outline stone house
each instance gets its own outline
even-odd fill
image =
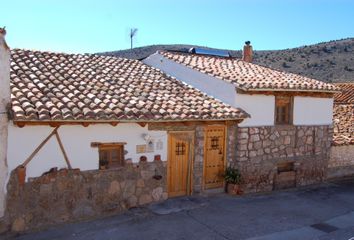
[[[242,108],[252,116],[242,122],[236,130],[236,160],[229,159],[229,164],[239,168],[244,180],[244,191],[249,192],[269,191],[276,189],[298,186],[319,182],[325,180],[333,131],[332,124],[333,96],[340,89],[332,85],[306,77],[261,66],[252,63],[252,46],[247,41],[243,53],[243,59],[236,59],[231,57],[226,53],[216,53],[212,51],[193,49],[187,52],[165,51],[155,53],[143,60],[144,63],[157,68],[183,82],[188,84],[217,99],[232,106]]]
[[[1,209],[0,222],[6,228],[11,227],[15,232],[46,225],[115,213],[130,208],[156,201],[161,201],[169,197],[193,194],[202,190],[201,176],[207,177],[215,187],[222,187],[226,159],[232,154],[236,141],[234,130],[241,121],[250,116],[239,108],[234,108],[139,61],[105,56],[55,53],[16,49],[9,50],[4,39],[5,30],[0,28],[0,80],[1,140],[0,157]],[[208,155],[209,168],[203,168],[204,154]]]
[[[329,164],[328,175],[329,178],[343,177],[347,176],[354,175],[354,83],[340,83],[335,85],[341,88],[341,92],[334,95],[334,107],[333,116],[334,130],[333,139]]]
[[[243,189],[247,192],[257,192],[320,182],[325,178],[329,155],[328,149],[332,138],[332,114],[333,94],[339,90],[335,86],[293,74],[278,71],[252,64],[250,46],[246,46],[244,60],[205,55],[165,52],[153,55],[143,61],[104,56],[56,53],[15,49],[9,50],[4,39],[5,30],[0,28],[0,131],[0,187],[0,222],[16,231],[20,231],[41,226],[120,212],[126,209],[171,197],[202,193],[211,190],[224,190],[223,174],[227,165],[240,168],[244,181]]]

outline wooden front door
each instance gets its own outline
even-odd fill
[[[169,134],[168,173],[168,191],[169,197],[188,195],[191,193],[191,174],[192,170],[193,144],[193,132],[174,132]]]
[[[225,127],[223,126],[208,126],[205,131],[205,142],[204,147],[205,151],[204,164],[204,189],[218,188],[223,187],[224,181],[223,175],[225,171]]]

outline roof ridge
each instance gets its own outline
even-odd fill
[[[229,81],[234,84],[238,84],[241,88],[243,86],[247,89],[267,89],[294,90],[302,91],[307,90],[312,91],[335,92],[340,90],[333,84],[324,82],[320,80],[294,73],[254,63],[251,63],[238,58],[230,57],[224,57],[198,54],[161,51],[161,54],[165,57],[169,58],[174,61],[210,75]],[[188,57],[190,56],[202,59],[201,61],[208,59],[219,59],[222,61],[231,61],[234,65],[234,70],[227,67],[222,67],[222,63],[218,63],[221,65],[214,65],[213,69],[209,66],[216,63],[212,62],[200,62],[200,64],[191,63],[182,57]],[[277,77],[280,82],[278,86],[276,86],[275,77]],[[265,72],[271,73],[278,76],[267,76]],[[173,56],[179,57],[181,59],[177,59]],[[265,87],[260,87],[257,85],[263,85]],[[319,84],[319,87],[314,86]],[[272,85],[274,87],[268,87]],[[240,63],[244,65],[243,67]]]
[[[103,55],[95,53],[70,53],[62,52],[50,51],[44,50],[46,51],[41,50],[18,48],[14,48],[10,50],[11,54],[14,52],[20,52],[18,51],[25,52],[29,52],[47,54],[63,55],[68,56],[81,56],[96,57],[110,59],[118,59],[125,60],[133,62],[140,62],[140,63],[142,62],[136,59],[132,59],[115,56],[105,55]]]

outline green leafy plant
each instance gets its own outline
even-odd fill
[[[239,184],[243,181],[242,180],[241,174],[238,169],[230,167],[228,167],[225,172],[224,178],[227,183],[234,184]]]

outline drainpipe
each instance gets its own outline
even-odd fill
[[[10,50],[5,40],[6,31],[5,28],[0,28],[0,219],[4,216],[6,196],[6,180],[8,172],[7,161],[7,154],[8,132],[8,127],[9,121],[7,112],[10,101]]]

